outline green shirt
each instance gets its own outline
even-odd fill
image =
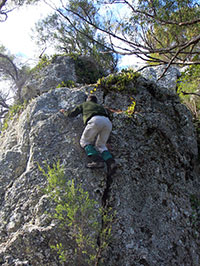
[[[83,116],[83,121],[85,125],[89,120],[91,118],[94,116],[98,115],[103,116],[109,117],[108,111],[104,107],[99,104],[95,103],[91,101],[87,101],[77,106],[72,110],[70,111],[66,111],[64,114],[69,117],[75,117],[80,114],[84,115]]]

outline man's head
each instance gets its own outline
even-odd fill
[[[98,102],[97,97],[93,95],[89,95],[87,98],[87,101],[91,101],[97,103]]]

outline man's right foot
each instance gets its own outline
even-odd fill
[[[115,174],[117,167],[117,166],[114,159],[112,158],[111,158],[106,161],[107,167],[107,175],[110,176]]]

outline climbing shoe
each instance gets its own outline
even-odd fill
[[[104,168],[104,162],[97,162],[91,161],[93,162],[88,162],[86,165],[87,168]]]
[[[85,152],[86,152],[87,156],[93,156],[98,155],[98,152],[93,145],[89,144],[90,145],[86,145],[84,148]]]
[[[107,170],[107,175],[110,176],[114,174],[115,174],[117,167],[114,159],[112,158],[108,158],[110,159],[106,160]]]
[[[107,150],[106,150],[102,152],[101,155],[105,162],[106,162],[107,168],[107,175],[109,176],[113,175],[116,171],[117,166],[116,165],[115,160],[113,158],[111,153]]]
[[[86,163],[86,167],[89,168],[103,168],[104,166],[104,162],[102,158],[97,154],[89,156],[88,157],[88,162]]]
[[[112,159],[112,157],[111,153],[107,150],[106,150],[102,152],[101,155],[105,162],[106,161],[110,159]]]

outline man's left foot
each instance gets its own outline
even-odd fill
[[[100,155],[96,154],[88,157],[88,162],[86,163],[86,167],[89,168],[104,168],[104,160],[102,159]]]
[[[90,163],[89,161],[86,165],[87,168],[104,168],[104,162],[100,162],[96,161],[98,162],[92,161]]]

